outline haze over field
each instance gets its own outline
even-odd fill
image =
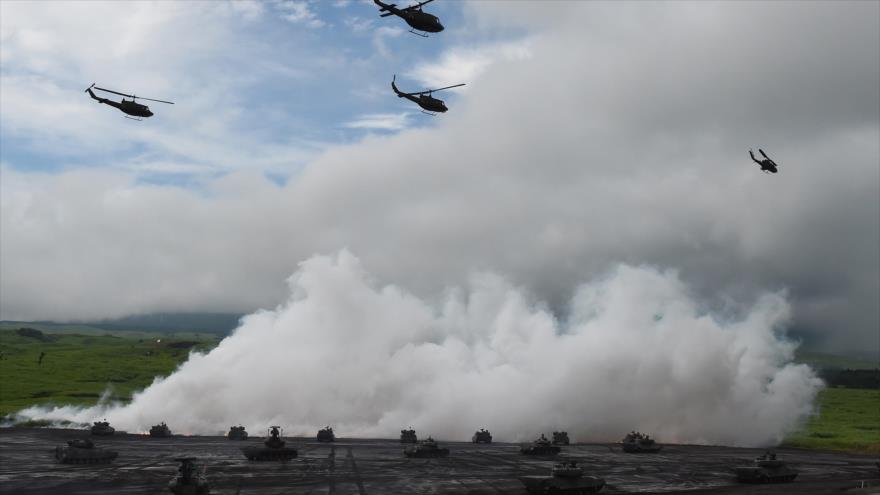
[[[455,437],[484,424],[508,440],[558,425],[579,436],[614,435],[635,427],[664,430],[665,439],[759,445],[777,439],[809,411],[817,384],[807,368],[787,365],[793,347],[774,331],[793,328],[830,350],[880,350],[880,26],[878,2],[739,3],[651,2],[437,2],[430,4],[449,29],[426,40],[414,38],[361,2],[87,4],[0,2],[3,59],[0,116],[0,319],[95,319],[156,312],[253,312],[234,336],[107,417],[125,428],[143,428],[195,403],[199,411],[172,428],[194,432],[218,431],[242,420],[255,428],[279,421],[303,433],[332,420],[347,434],[388,434],[408,425]],[[94,80],[179,102],[146,122],[130,123],[80,94]],[[463,90],[445,95],[451,111],[435,118],[422,117],[386,87],[393,72],[409,86],[435,87],[467,81]],[[779,175],[764,175],[748,158],[748,149],[761,147],[781,165]],[[556,418],[523,397],[526,390],[555,405]],[[239,394],[242,404],[213,414],[208,406]],[[639,408],[639,392],[662,405],[660,415]],[[50,415],[90,419],[104,412],[61,410]],[[294,280],[292,297],[284,281],[305,260]],[[105,29],[93,30],[97,8]]]

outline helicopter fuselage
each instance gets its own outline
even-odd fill
[[[777,165],[769,159],[765,159],[760,162],[760,166],[762,171],[769,172],[774,174],[778,172]]]
[[[95,95],[90,88],[87,91],[91,97],[100,103],[117,108],[128,115],[145,118],[152,116],[153,114],[146,105],[140,104],[132,100],[123,99],[120,103],[106,98],[101,98]]]
[[[413,11],[403,11],[402,14],[397,14],[402,18],[413,28],[417,30],[432,33],[442,32],[444,28],[437,17],[433,15],[419,10]]]
[[[418,8],[398,9],[395,4],[388,4],[384,3],[379,0],[374,0],[374,3],[381,7],[380,12],[388,12],[401,18],[415,30],[431,33],[435,33],[443,31],[444,27],[436,16],[425,12]],[[382,17],[389,15],[390,14],[386,14]]]

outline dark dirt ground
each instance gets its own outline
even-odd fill
[[[500,443],[489,445],[440,441],[452,451],[446,459],[409,459],[402,455],[402,446],[395,440],[340,439],[334,444],[319,444],[312,439],[292,438],[287,443],[299,449],[299,457],[288,462],[248,462],[239,449],[262,441],[256,437],[242,443],[221,437],[178,437],[160,439],[124,434],[111,437],[91,437],[97,446],[119,451],[119,456],[111,465],[87,466],[58,464],[53,457],[54,447],[69,439],[87,437],[87,432],[77,430],[4,428],[0,430],[0,494],[149,494],[168,493],[167,484],[176,474],[175,457],[195,456],[204,467],[213,493],[233,495],[330,494],[384,495],[389,494],[526,494],[518,476],[548,474],[554,459],[521,456],[518,444]],[[588,475],[603,477],[608,485],[599,493],[778,494],[880,494],[880,472],[872,456],[835,452],[780,448],[776,453],[800,474],[794,482],[768,485],[738,485],[732,472],[735,466],[747,465],[763,450],[712,446],[668,445],[658,454],[625,454],[615,444],[578,444],[564,447],[558,458],[581,462]]]

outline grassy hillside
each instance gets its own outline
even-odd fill
[[[191,349],[206,350],[217,344],[217,337],[198,334],[152,334],[141,332],[100,332],[86,327],[78,328],[82,333],[47,333],[31,327],[30,331],[0,327],[0,416],[37,404],[94,404],[108,386],[112,387],[112,398],[119,400],[129,400],[133,392],[149,385],[155,377],[167,375],[186,359]],[[68,332],[74,332],[72,328],[64,328]]]
[[[803,430],[788,437],[784,445],[798,447],[856,451],[880,454],[880,390],[836,388],[828,388],[820,392],[818,400],[818,414],[810,420]]]

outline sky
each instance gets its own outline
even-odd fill
[[[610,276],[622,264],[675,271],[705,312],[736,321],[768,293],[782,294],[792,309],[787,329],[830,351],[880,351],[880,8],[878,2],[619,2],[435,1],[425,8],[440,17],[447,30],[425,39],[409,34],[399,18],[381,18],[371,1],[305,2],[1,2],[0,10],[0,319],[72,321],[159,312],[247,312],[278,306],[289,298],[288,277],[313,256],[351,251],[378,284],[393,284],[426,300],[435,300],[486,272],[502,277],[560,319],[569,313],[576,287]],[[82,91],[91,84],[176,103],[150,104],[155,116],[138,123],[88,98]],[[393,73],[404,91],[466,83],[465,87],[441,93],[451,111],[428,117],[389,90]],[[763,174],[747,155],[761,147],[780,165],[779,175]]]

